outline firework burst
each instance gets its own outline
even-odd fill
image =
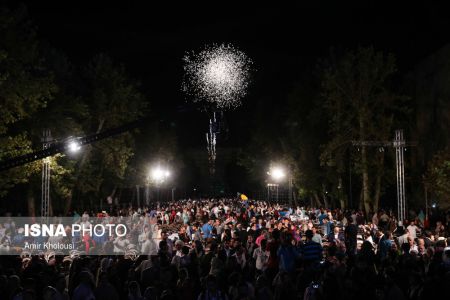
[[[183,91],[194,98],[194,101],[205,101],[214,104],[220,109],[228,109],[238,107],[241,103],[241,99],[245,96],[249,82],[252,62],[243,52],[230,45],[223,44],[218,46],[214,45],[207,47],[198,54],[192,53],[186,55],[183,59],[185,63],[185,76],[182,87]]]

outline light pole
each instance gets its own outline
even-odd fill
[[[42,160],[42,188],[41,193],[42,191],[41,202],[41,217],[46,221],[49,216],[50,200],[50,162],[50,158],[47,157]],[[43,136],[42,140],[43,144],[43,150],[47,149],[51,145],[52,139],[51,133],[49,129],[43,131]]]
[[[273,188],[275,188],[276,194],[275,192],[276,197],[276,201],[277,203],[279,199],[278,198],[278,194],[279,196],[278,190],[279,184],[277,183],[268,183],[267,186],[267,197],[269,201],[270,199],[270,190]]]
[[[293,200],[293,178],[292,171],[285,171],[284,167],[276,166],[275,167],[271,167],[269,171],[267,173],[270,177],[274,183],[269,183],[268,186],[268,195],[269,193],[269,188],[272,187],[276,187],[276,188],[277,202],[278,200],[278,187],[280,182],[284,180],[285,177],[288,177],[288,198],[289,204],[292,208]]]
[[[41,217],[46,221],[50,215],[51,211],[50,192],[51,168],[51,156],[49,156],[42,159],[42,168],[41,199]],[[65,149],[69,152],[73,154],[78,152],[81,148],[80,144],[76,138],[69,138],[63,141]],[[54,139],[53,140],[50,129],[45,129],[43,132],[43,136],[41,140],[43,143],[43,150],[47,150],[54,144],[58,141]]]
[[[415,142],[410,143],[406,143],[403,134],[403,130],[395,130],[395,139],[392,141],[352,141],[352,146],[363,146],[361,147],[373,146],[378,147],[384,151],[384,147],[391,147],[395,148],[396,156],[396,166],[397,188],[397,204],[398,220],[403,221],[406,217],[406,196],[405,187],[404,152],[407,146],[416,146]]]
[[[289,196],[288,195],[289,204],[292,208],[293,200],[293,179],[292,172],[289,172],[288,188]],[[297,203],[296,199],[295,202]]]
[[[278,190],[279,182],[281,182],[286,176],[286,174],[283,168],[281,167],[271,167],[269,171],[267,173],[275,183],[269,183],[268,185],[268,189],[271,187],[276,187],[276,201],[278,202],[279,198],[278,200],[279,195]]]
[[[150,175],[150,180],[156,185],[157,189],[157,201],[159,201],[160,195],[160,187],[170,176],[170,172],[168,169],[162,168],[158,166],[151,170]]]

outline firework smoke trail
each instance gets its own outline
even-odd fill
[[[183,59],[185,63],[184,69],[185,75],[182,86],[183,91],[194,99],[194,102],[204,102],[212,104],[213,110],[223,110],[236,108],[241,105],[241,99],[245,96],[249,82],[252,62],[244,53],[229,45],[222,44],[209,46],[197,54],[193,53],[186,55]],[[209,122],[209,130],[206,134],[207,146],[211,175],[215,173],[216,150],[217,136],[219,134],[216,116],[216,111],[213,115]]]
[[[210,167],[210,173],[213,174],[215,173],[216,148],[216,142],[217,134],[215,126],[216,126],[217,122],[216,118],[216,114],[214,111],[213,119],[210,119],[209,126],[209,130],[207,134],[206,133],[207,147],[208,152]]]
[[[221,44],[207,47],[198,54],[193,53],[184,57],[185,67],[184,65],[185,76],[182,88],[184,92],[193,97],[195,102],[204,101],[214,104],[219,109],[223,110],[237,107],[241,104],[241,100],[246,93],[249,82],[252,62],[244,53],[230,45]]]

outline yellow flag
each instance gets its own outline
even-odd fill
[[[241,194],[240,196],[242,201],[244,201],[248,200],[248,198],[245,194]]]

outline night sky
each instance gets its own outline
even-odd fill
[[[153,95],[152,102],[157,108],[172,110],[186,101],[180,90],[182,71],[182,57],[186,51],[197,50],[210,43],[231,43],[247,53],[254,60],[257,70],[256,79],[274,84],[265,87],[266,91],[256,90],[261,94],[282,88],[286,84],[294,82],[302,71],[299,67],[305,64],[316,64],[318,58],[326,56],[331,46],[349,48],[361,45],[373,45],[378,49],[394,52],[398,58],[400,72],[449,41],[450,19],[445,16],[445,9],[425,2],[416,6],[392,6],[389,1],[362,1],[366,4],[344,5],[335,1],[312,1],[308,4],[286,5],[245,5],[229,2],[219,4],[186,3],[176,4],[172,2],[155,5],[144,5],[128,3],[117,6],[73,3],[46,4],[40,1],[30,1],[27,5],[30,17],[37,26],[40,37],[67,54],[72,61],[83,63],[99,52],[107,53],[126,66],[131,75],[142,81],[146,90]],[[260,88],[262,83],[254,82]]]
[[[46,4],[41,1],[27,1],[29,16],[37,27],[40,38],[67,55],[72,62],[83,65],[94,55],[100,52],[107,53],[118,62],[123,63],[131,76],[142,82],[142,90],[149,96],[154,116],[166,123],[178,128],[179,146],[188,148],[205,146],[204,136],[207,125],[207,117],[187,101],[180,89],[183,72],[182,58],[186,51],[197,50],[210,43],[230,43],[246,53],[254,62],[256,71],[248,94],[242,107],[226,115],[230,130],[230,138],[223,146],[235,147],[246,143],[254,128],[250,127],[255,106],[262,105],[272,109],[283,105],[292,86],[303,76],[308,76],[320,58],[326,57],[331,47],[350,49],[360,46],[373,45],[376,49],[393,52],[396,56],[400,73],[407,73],[416,63],[449,42],[450,19],[443,8],[425,1],[415,6],[411,4],[394,6],[388,1],[358,1],[363,3],[342,5],[342,1],[308,1],[304,4],[281,5],[274,3],[253,5],[224,1],[212,3],[198,3],[194,1],[185,1],[179,4],[173,1],[155,4],[122,3],[115,7],[111,2],[104,5],[82,4],[78,2],[60,2],[56,4]]]

